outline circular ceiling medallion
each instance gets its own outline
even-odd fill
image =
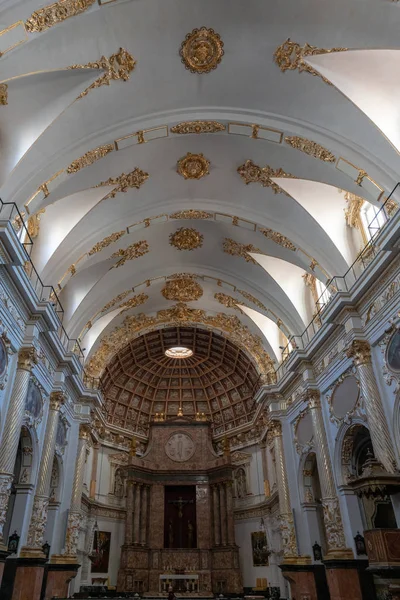
[[[174,461],[179,462],[185,462],[189,460],[193,455],[195,451],[195,445],[191,437],[184,433],[173,433],[165,445],[165,451],[168,457]]]
[[[205,176],[209,174],[210,161],[205,158],[202,154],[192,154],[189,152],[177,162],[177,172],[186,179],[200,179]]]
[[[195,301],[200,299],[203,294],[203,290],[199,283],[192,279],[183,277],[183,278],[167,281],[161,292],[165,299],[173,301],[184,302]]]
[[[170,348],[165,351],[165,355],[170,358],[181,359],[188,358],[192,356],[193,356],[193,351],[189,348],[182,346],[175,346]]]
[[[400,374],[400,331],[396,331],[391,338],[387,346],[386,357],[387,366],[393,371]]]
[[[175,233],[169,235],[170,244],[179,250],[188,250],[190,251],[202,247],[203,243],[203,235],[199,232],[193,228],[185,228],[183,227],[178,229]]]
[[[224,45],[219,35],[212,29],[208,29],[204,27],[198,29],[194,29],[191,33],[187,34],[180,48],[180,56],[187,69],[194,73],[200,74],[207,73],[216,68],[220,62],[224,53],[223,46]]]

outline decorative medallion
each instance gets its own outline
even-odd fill
[[[360,396],[360,388],[359,383],[354,374],[355,370],[352,366],[348,371],[342,374],[331,387],[326,395],[329,408],[330,421],[338,426],[343,423],[350,424],[355,416],[360,416],[360,411],[362,404],[362,399]]]
[[[208,29],[204,26],[199,29],[194,29],[191,33],[187,34],[181,46],[180,51],[181,59],[187,69],[194,73],[200,74],[207,73],[216,68],[221,61],[224,53],[223,46],[224,45],[219,35],[212,29]]]
[[[149,252],[149,246],[147,241],[143,240],[132,244],[125,249],[120,249],[111,255],[111,258],[116,258],[121,257],[119,261],[113,266],[117,268],[124,265],[126,261],[136,259],[144,255]]]
[[[87,152],[82,156],[71,163],[66,170],[68,174],[75,173],[84,168],[91,165],[98,160],[102,158],[111,152],[113,152],[115,148],[114,144],[107,144],[96,148]]]
[[[123,230],[121,231],[112,233],[112,234],[106,237],[101,241],[95,244],[88,253],[89,256],[93,256],[92,255],[101,251],[105,248],[107,247],[121,238],[126,232],[127,231]]]
[[[225,125],[216,121],[191,121],[187,122],[182,122],[170,128],[171,133],[180,134],[191,134],[210,133],[214,133],[224,131],[226,129]]]
[[[170,219],[185,219],[190,220],[190,219],[194,220],[211,219],[214,215],[211,213],[204,211],[192,209],[188,209],[174,213],[170,215]]]
[[[26,30],[30,33],[41,32],[71,17],[84,13],[88,8],[94,4],[96,0],[61,0],[59,1],[39,9],[33,13],[25,23]]]
[[[245,245],[235,241],[229,238],[225,238],[223,244],[223,248],[224,252],[233,256],[238,256],[244,258],[248,262],[256,265],[260,264],[248,253],[251,253],[263,254],[263,252],[259,249],[250,244]]]
[[[270,239],[279,245],[292,251],[296,251],[296,248],[292,242],[286,237],[280,233],[268,228],[259,228],[260,233],[262,233],[266,238]]]
[[[175,301],[182,302],[197,301],[203,296],[203,290],[199,283],[191,278],[183,277],[181,278],[167,281],[161,292],[165,299]]]
[[[203,243],[203,235],[194,228],[182,228],[184,227],[178,229],[175,233],[171,233],[169,238],[170,244],[179,250],[187,250],[191,251],[198,248],[202,247]]]
[[[237,171],[247,185],[251,183],[259,183],[264,187],[271,187],[275,194],[280,193],[284,193],[288,195],[278,184],[272,181],[272,178],[296,178],[293,174],[287,173],[281,168],[277,169],[273,169],[269,166],[261,167],[253,163],[253,161],[249,159],[242,165],[238,167]]]
[[[7,105],[8,103],[8,85],[5,83],[0,83],[0,105]]]
[[[205,176],[209,174],[210,161],[205,158],[202,154],[192,154],[188,152],[186,156],[182,157],[177,163],[177,172],[186,179],[200,179]]]
[[[95,187],[108,186],[116,186],[112,191],[103,198],[103,200],[110,198],[114,198],[119,191],[124,193],[128,191],[128,189],[133,188],[139,189],[142,185],[148,178],[149,174],[145,172],[138,168],[136,168],[128,174],[123,173],[119,176],[115,178],[110,177],[107,181],[102,182]]]
[[[185,462],[191,458],[195,452],[195,445],[191,437],[185,433],[174,433],[168,440],[165,446],[165,452],[168,457],[172,460],[178,462]]]
[[[315,142],[302,137],[294,136],[285,137],[285,142],[293,148],[301,151],[313,157],[326,162],[335,162],[336,158],[334,154],[319,144]]]

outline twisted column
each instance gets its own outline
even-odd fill
[[[89,495],[90,499],[95,499],[96,487],[97,478],[97,474],[98,458],[100,444],[95,444],[93,447],[93,456],[91,476],[90,487]]]
[[[44,556],[42,550],[42,546],[44,542],[44,533],[47,520],[51,474],[53,465],[60,408],[64,404],[65,396],[62,391],[53,391],[50,396],[50,403],[42,452],[37,482],[27,540],[27,547],[21,549],[21,556],[31,556],[35,553],[40,556]]]
[[[289,489],[286,468],[284,453],[282,433],[282,427],[280,421],[270,421],[269,428],[273,437],[274,441],[275,458],[277,481],[279,500],[279,513],[280,528],[282,537],[283,553],[285,558],[292,558],[298,555],[295,530],[291,506]]]
[[[212,485],[213,499],[213,513],[214,537],[214,541],[215,545],[220,545],[221,541],[221,537],[220,532],[221,532],[220,519],[220,506],[218,489],[217,485]]]
[[[81,501],[84,475],[84,471],[86,459],[87,443],[91,432],[87,426],[81,424],[79,432],[78,452],[77,453],[72,491],[70,508],[65,547],[65,554],[68,556],[76,556],[79,536],[79,529],[82,520]]]
[[[31,371],[33,367],[38,361],[35,347],[21,349],[18,354],[17,368],[13,387],[7,411],[0,447],[0,551],[5,549],[3,534],[12,482],[14,477],[13,473],[17,453],[20,434],[24,416],[25,403],[27,394]]]
[[[397,463],[387,422],[372,365],[371,358],[371,349],[370,344],[366,341],[354,339],[347,351],[347,357],[352,358],[356,367],[360,382],[361,391],[363,396],[366,415],[373,448],[376,459],[381,463],[388,473],[395,473],[397,470]]]
[[[316,457],[321,489],[323,513],[324,522],[327,536],[328,554],[347,554],[352,558],[352,551],[346,548],[346,544],[339,504],[334,479],[327,438],[321,409],[320,394],[318,390],[308,390],[307,395],[312,422]]]
[[[224,482],[219,485],[219,496],[220,512],[221,534],[221,545],[226,546],[227,544],[227,525],[226,504],[226,500],[225,487]]]
[[[266,497],[270,497],[270,486],[268,476],[268,471],[267,460],[266,451],[267,445],[265,441],[264,443],[260,444],[260,448],[262,461],[263,479],[264,487],[264,493]]]
[[[232,480],[225,482],[226,507],[227,519],[227,539],[228,545],[235,545],[234,515],[233,508],[233,501]]]
[[[141,545],[146,545],[147,541],[147,523],[148,501],[148,497],[149,485],[143,485],[142,491],[141,512],[141,522],[140,537],[140,541]]]
[[[135,485],[135,495],[134,518],[134,544],[140,544],[140,506],[141,484],[136,482]]]
[[[125,534],[125,545],[131,545],[133,541],[133,522],[134,500],[134,482],[131,480],[127,480],[127,490],[126,511]]]

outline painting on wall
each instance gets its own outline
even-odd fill
[[[269,562],[268,559],[269,554],[267,542],[266,533],[262,531],[251,532],[252,551],[253,557],[253,566],[268,566]]]
[[[93,546],[93,552],[95,556],[92,560],[92,564],[91,573],[107,573],[109,566],[110,546],[111,536],[111,532],[98,531],[95,535]]]
[[[387,351],[387,356],[386,358],[388,367],[393,371],[400,374],[400,331],[397,331],[392,337],[388,344]]]

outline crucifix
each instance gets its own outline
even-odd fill
[[[179,528],[179,532],[178,547],[183,548],[183,510],[185,506],[189,504],[193,504],[193,499],[187,500],[183,500],[182,496],[179,496],[178,500],[174,500],[168,501],[168,503],[174,505],[178,510]]]

